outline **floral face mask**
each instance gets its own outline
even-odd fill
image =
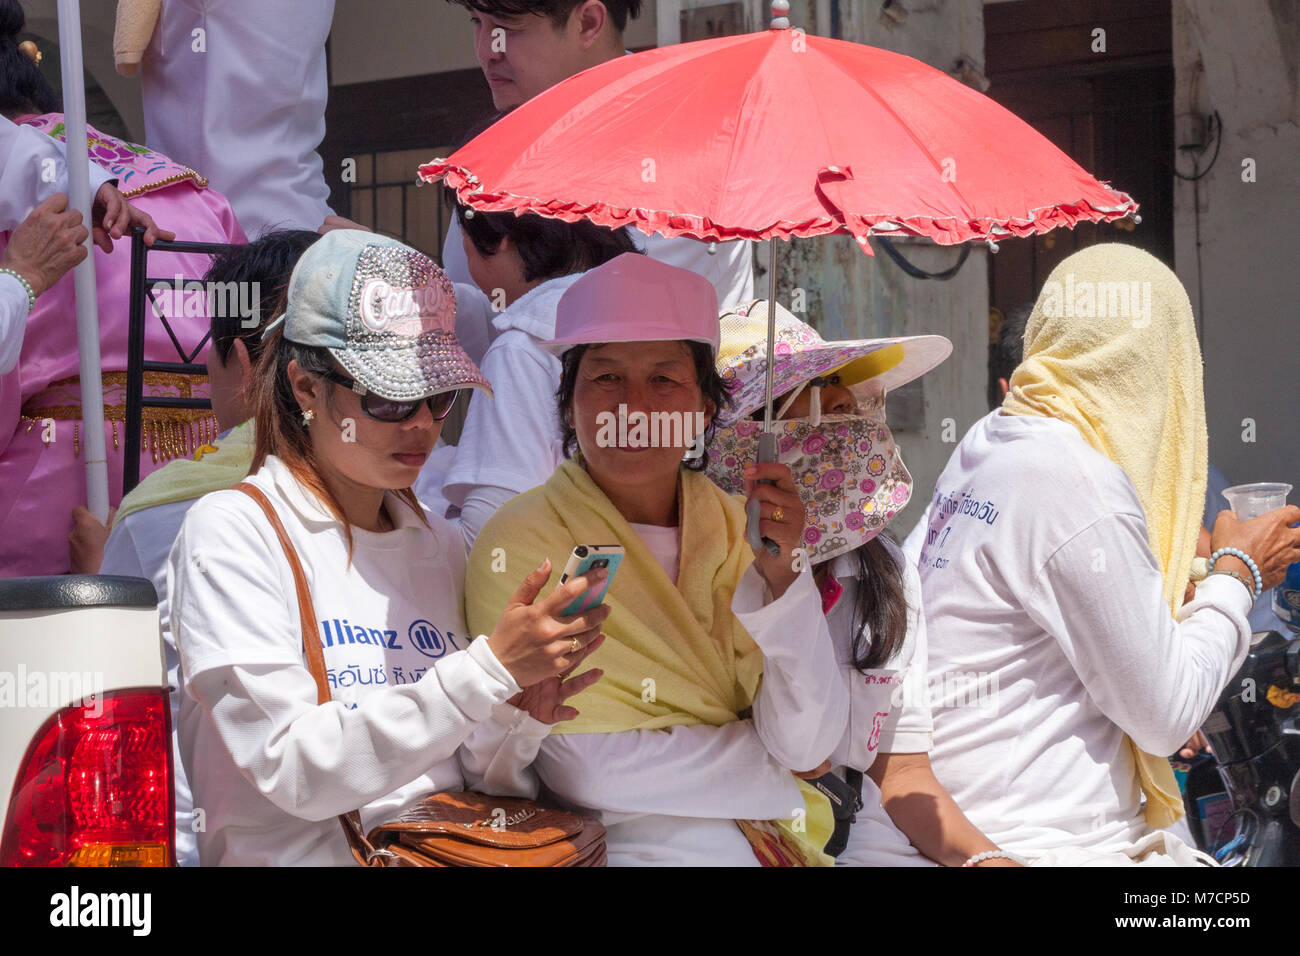
[[[778,420],[773,425],[778,438],[778,461],[789,466],[808,513],[803,542],[812,564],[821,563],[869,542],[911,500],[912,481],[884,419],[883,402],[869,401],[861,407],[862,415],[823,416],[815,428],[807,418]],[[761,422],[745,419],[727,428],[717,430],[710,446],[708,474],[722,489],[739,495],[743,490],[743,467],[756,459]]]

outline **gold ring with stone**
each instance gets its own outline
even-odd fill
[[[784,522],[784,512],[782,508],[778,506],[773,511],[771,515],[771,520],[778,522]]]

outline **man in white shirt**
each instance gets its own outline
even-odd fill
[[[325,45],[333,19],[334,0],[168,0],[142,62],[142,87],[147,140],[151,148],[203,172],[215,188],[227,196],[246,235],[254,238],[271,229],[318,229],[331,214],[322,162],[315,150],[325,135],[325,109],[328,93]]]
[[[638,17],[642,0],[456,0],[448,1],[466,7],[474,24],[475,53],[492,92],[494,106],[503,114],[571,75],[625,54],[623,31],[628,20]],[[687,239],[649,235],[629,228],[629,234],[642,252],[659,261],[695,272],[713,283],[720,306],[753,299],[752,247],[748,240],[713,244]],[[462,246],[462,232],[453,218],[443,248],[444,272],[455,282],[471,282]]]

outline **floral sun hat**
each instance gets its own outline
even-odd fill
[[[818,377],[837,371],[844,386],[852,387],[870,380],[883,394],[926,373],[945,360],[952,351],[952,343],[940,334],[827,342],[811,327],[777,303],[773,397],[778,397]],[[728,308],[720,314],[721,343],[716,366],[731,393],[733,405],[717,423],[723,426],[745,418],[764,405],[764,390],[767,365],[767,299],[759,299]]]

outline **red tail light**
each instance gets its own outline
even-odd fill
[[[170,712],[165,690],[139,689],[106,693],[95,706],[80,705],[65,708],[50,718],[35,739],[19,769],[0,844],[0,866],[174,866],[174,797],[172,783]]]

